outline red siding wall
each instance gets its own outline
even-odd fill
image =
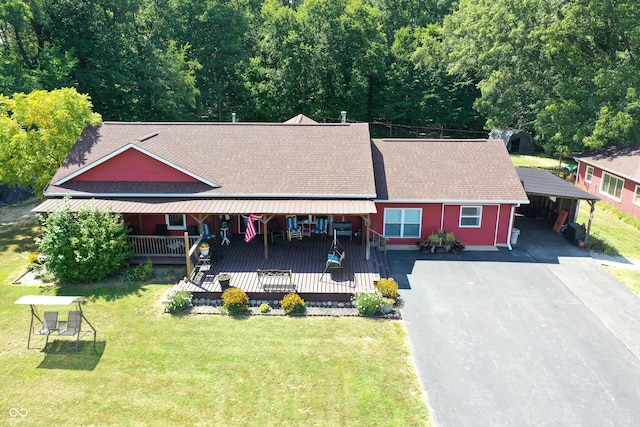
[[[509,238],[508,234],[511,217],[511,205],[483,205],[481,227],[475,228],[459,227],[460,205],[444,205],[444,216],[443,212],[443,205],[439,203],[427,204],[401,204],[376,202],[378,213],[372,216],[372,225],[378,232],[382,232],[384,223],[384,207],[399,208],[422,208],[421,238],[425,238],[431,233],[442,227],[446,232],[453,232],[457,238],[469,246],[490,246],[507,244]],[[389,240],[389,245],[414,245],[417,238],[393,238]]]
[[[620,201],[613,199],[608,195],[600,192],[600,187],[602,179],[603,173],[602,169],[595,167],[591,183],[585,182],[586,169],[588,165],[584,163],[580,163],[577,178],[576,185],[584,190],[601,198],[601,200],[634,217],[640,219],[640,205],[634,204],[634,198],[636,185],[640,185],[637,182],[617,176],[608,172],[610,174],[624,180],[624,185]]]
[[[194,182],[198,180],[157,160],[135,149],[130,149],[89,170],[74,178],[73,181],[124,181],[129,182],[133,181],[138,182]]]

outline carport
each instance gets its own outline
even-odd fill
[[[518,212],[526,216],[546,219],[552,227],[563,212],[567,212],[565,223],[574,223],[577,217],[579,202],[583,200],[590,204],[590,213],[586,230],[585,241],[589,238],[590,230],[596,203],[600,198],[577,187],[573,184],[554,175],[546,170],[523,167],[517,167],[516,169],[526,193],[531,203],[520,207]]]

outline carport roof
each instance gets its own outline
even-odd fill
[[[599,201],[600,198],[579,188],[565,180],[558,177],[545,170],[532,168],[518,167],[516,169],[525,190],[527,194],[531,195],[548,196],[553,196],[566,199],[589,200]]]

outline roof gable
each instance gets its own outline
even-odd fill
[[[378,199],[398,201],[479,202],[502,202],[529,203],[503,142],[498,140],[443,140],[409,139],[375,139],[373,143],[373,155]]]
[[[186,171],[131,144],[129,144],[110,155],[102,158],[55,183],[59,185],[68,181],[81,182],[157,182],[196,182],[205,180]],[[213,186],[218,186],[213,183],[206,183]]]

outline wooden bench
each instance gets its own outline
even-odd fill
[[[297,292],[297,287],[292,281],[292,270],[286,270],[270,269],[262,270],[258,269],[257,272],[258,280],[260,284],[265,292]]]

